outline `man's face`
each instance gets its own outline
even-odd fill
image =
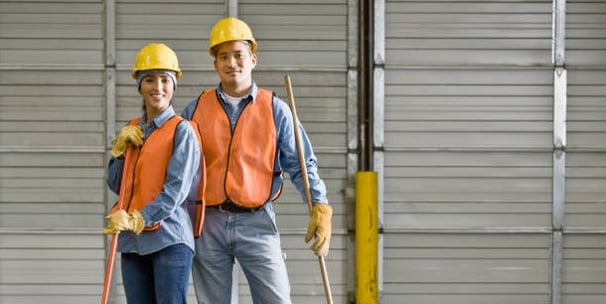
[[[246,41],[228,41],[217,46],[214,64],[215,69],[223,84],[232,86],[249,85],[252,83],[252,71],[256,65],[257,58],[255,54],[252,53],[250,46]]]

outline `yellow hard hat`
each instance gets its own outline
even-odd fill
[[[214,57],[215,55],[213,49],[216,46],[222,43],[230,41],[245,40],[250,42],[252,52],[255,52],[257,48],[257,44],[250,28],[244,21],[234,17],[227,17],[218,21],[211,30],[209,37],[209,54]]]
[[[180,78],[182,73],[179,67],[178,59],[175,52],[163,43],[150,43],[144,47],[138,52],[132,72],[132,77],[136,80],[138,72],[147,70],[160,69],[174,71],[178,80]]]

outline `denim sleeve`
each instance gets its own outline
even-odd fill
[[[155,197],[153,201],[140,211],[143,216],[146,225],[152,225],[157,223],[171,215],[186,199],[190,191],[198,173],[200,164],[200,156],[201,150],[196,136],[190,124],[184,121],[178,125],[175,136],[172,156],[168,164],[167,174],[162,191]]]
[[[282,168],[289,176],[293,184],[299,192],[304,202],[306,201],[305,192],[302,175],[294,133],[294,125],[291,111],[287,104],[278,98],[274,98],[273,106],[274,108],[274,117],[278,134],[278,158],[279,164]],[[314,154],[312,146],[308,136],[300,122],[298,126],[300,134],[301,143],[311,191],[312,202],[323,202],[328,203],[325,183],[320,177],[318,173],[318,168],[317,159]]]
[[[124,159],[118,159],[111,157],[108,164],[108,173],[106,182],[110,190],[115,193],[119,195],[123,168],[124,166]]]
[[[191,120],[194,111],[197,104],[198,99],[194,99],[188,104],[186,106],[183,110],[181,114],[182,117],[186,119]]]

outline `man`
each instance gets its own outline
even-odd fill
[[[206,304],[231,304],[232,271],[235,260],[239,262],[250,286],[253,303],[272,304],[291,304],[289,281],[283,256],[272,203],[280,194],[285,171],[303,197],[305,193],[295,140],[292,116],[287,104],[278,98],[270,91],[258,87],[252,79],[252,72],[257,62],[257,44],[248,25],[241,20],[232,17],[219,20],[210,31],[209,53],[214,59],[214,68],[221,81],[216,89],[206,90],[183,110],[182,116],[199,124],[206,163],[206,178],[204,201],[207,206],[202,236],[196,240],[196,255],[193,266],[193,279],[198,302]],[[308,137],[301,126],[297,126],[301,133],[301,138],[313,201],[313,206],[305,241],[314,239],[311,248],[317,256],[327,256],[331,233],[332,210],[327,201],[325,184],[317,173],[317,162]]]

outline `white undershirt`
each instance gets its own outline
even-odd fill
[[[230,104],[233,109],[237,109],[237,108],[239,104],[245,96],[239,97],[235,97],[228,95],[224,93],[226,100],[227,103]]]

